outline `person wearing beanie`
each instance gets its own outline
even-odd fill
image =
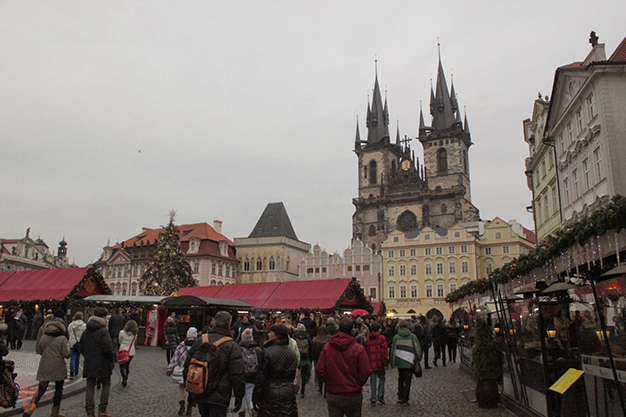
[[[188,416],[192,416],[192,409],[195,404],[193,402],[190,395],[188,395],[187,402],[187,407],[185,412],[185,394],[186,396],[185,382],[183,376],[183,368],[189,352],[191,348],[196,341],[198,330],[194,327],[190,327],[186,334],[186,339],[177,346],[171,358],[166,371],[166,375],[172,377],[173,381],[179,385],[178,399],[179,407],[178,415],[186,414]]]
[[[239,417],[245,417],[247,407],[250,412],[254,409],[253,404],[253,394],[256,380],[259,373],[260,366],[263,362],[264,358],[263,350],[258,345],[254,339],[252,329],[246,328],[241,335],[240,347],[241,347],[244,365],[245,383],[245,393],[244,400],[241,407],[238,411]]]
[[[299,366],[301,378],[301,388],[300,397],[304,399],[306,385],[310,378],[311,368],[311,347],[312,343],[308,332],[305,325],[303,323],[299,323],[296,327],[296,331],[294,334],[294,338],[297,344],[298,350],[300,354],[300,361]]]

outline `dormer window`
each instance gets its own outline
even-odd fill
[[[227,242],[224,241],[220,241],[219,244],[220,255],[224,257],[228,257],[228,246]]]

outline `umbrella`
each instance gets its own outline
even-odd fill
[[[553,284],[544,290],[539,293],[540,294],[549,294],[561,291],[566,291],[568,290],[577,288],[578,287],[574,285],[569,283],[562,282],[558,282]]]
[[[368,316],[370,313],[363,309],[355,309],[349,314],[354,317],[359,316]]]

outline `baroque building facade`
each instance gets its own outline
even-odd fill
[[[362,242],[356,239],[350,247],[344,250],[342,256],[337,252],[330,254],[324,250],[317,244],[309,251],[299,264],[299,278],[307,280],[316,279],[354,278],[358,280],[366,295],[373,302],[379,301],[382,287],[382,255],[376,253]]]
[[[312,247],[309,243],[301,242],[297,237],[283,203],[278,202],[268,204],[249,236],[245,238],[235,238],[235,245],[239,262],[239,283],[292,281],[298,279],[298,265]]]
[[[396,230],[407,233],[416,233],[425,227],[439,227],[448,228],[459,222],[479,221],[479,211],[471,202],[469,159],[468,151],[472,144],[467,117],[462,121],[454,84],[449,91],[440,58],[438,69],[436,91],[431,90],[430,112],[433,120],[428,126],[424,121],[423,113],[420,109],[419,134],[417,138],[422,145],[424,158],[422,165],[411,147],[409,138],[401,139],[399,129],[394,143],[389,137],[389,112],[387,98],[383,102],[376,73],[372,102],[368,104],[366,125],[367,129],[367,140],[361,140],[359,127],[357,123],[354,151],[358,158],[358,197],[353,199],[355,210],[353,217],[353,240],[360,240],[377,252],[390,233]]]
[[[529,147],[529,156],[525,161],[528,186],[532,193],[532,210],[538,242],[543,242],[547,237],[561,226],[561,214],[557,174],[557,165],[554,144],[545,139],[545,129],[550,102],[547,97],[543,98],[540,93],[538,99],[534,102],[532,118],[523,121],[524,139]]]
[[[64,237],[59,243],[57,253],[51,252],[48,246],[40,237],[34,240],[30,237],[30,228],[28,228],[24,237],[20,239],[4,238],[0,238],[0,271],[17,271],[46,269],[67,268],[71,266],[67,258],[67,243]]]
[[[187,261],[191,266],[196,283],[201,286],[232,284],[237,283],[237,274],[238,262],[233,242],[222,234],[222,222],[215,219],[213,227],[206,223],[185,224],[178,226],[181,247]],[[99,267],[107,283],[115,295],[128,295],[133,296],[142,294],[139,282],[141,277],[147,268],[147,264],[157,247],[159,235],[163,228],[154,229],[143,228],[141,233],[112,246],[107,244],[95,265]]]
[[[605,204],[615,195],[626,195],[626,171],[622,165],[626,159],[626,118],[623,113],[626,105],[626,37],[607,60],[605,50],[605,45],[598,43],[598,37],[592,31],[590,41],[592,48],[583,62],[575,62],[556,69],[546,127],[547,140],[556,146],[558,180],[562,218],[564,224],[576,221]]]
[[[438,313],[447,318],[453,313],[445,300],[446,296],[461,286],[473,280],[486,277],[495,269],[501,267],[520,255],[528,252],[534,248],[535,238],[534,233],[525,228],[514,220],[507,222],[497,217],[490,221],[480,221],[456,224],[449,229],[425,227],[416,235],[410,235],[398,230],[391,232],[382,246],[384,285],[383,298],[388,309],[401,316]]]

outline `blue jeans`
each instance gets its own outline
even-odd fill
[[[70,350],[71,355],[70,358],[70,374],[73,375],[78,375],[80,362],[80,352],[74,347],[73,346]]]
[[[371,399],[370,397],[371,402],[375,402],[379,399],[384,399],[385,374],[385,370],[380,371],[373,371],[370,377],[371,389]],[[378,381],[378,390],[377,387],[377,379]]]

